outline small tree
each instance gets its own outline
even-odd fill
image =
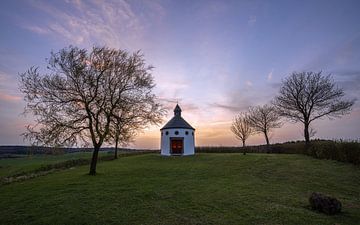
[[[139,130],[145,128],[149,124],[159,124],[162,120],[163,111],[155,110],[160,108],[160,106],[155,100],[154,96],[149,96],[149,98],[138,101],[136,105],[134,101],[130,102],[124,102],[120,111],[114,112],[114,116],[108,143],[109,141],[110,143],[115,142],[115,147],[114,158],[117,159],[118,151],[118,144],[124,145],[129,143],[133,141],[135,136]]]
[[[131,103],[140,107],[146,107],[149,101],[155,102],[155,95],[151,94],[154,84],[153,78],[150,72],[152,67],[146,65],[142,54],[138,52],[131,54],[125,51],[112,49],[104,47],[95,47],[90,51],[70,46],[69,48],[65,48],[56,53],[52,53],[48,63],[49,74],[41,74],[37,68],[31,68],[21,75],[20,90],[25,94],[26,112],[32,112],[36,119],[36,124],[28,126],[24,136],[35,144],[42,144],[47,146],[64,145],[69,146],[79,144],[87,145],[91,142],[94,148],[89,174],[95,176],[98,153],[103,143],[109,140],[109,134],[112,130],[114,118],[117,118],[118,112],[122,111],[124,104]],[[153,114],[159,115],[162,111],[159,103],[151,106]]]
[[[315,72],[305,72],[297,73],[295,72],[282,82],[279,95],[275,97],[274,104],[280,115],[290,119],[295,122],[302,122],[304,125],[304,135],[307,145],[310,141],[310,137],[309,128],[312,121],[326,116],[330,118],[339,117],[349,112],[355,100],[343,100],[344,92],[341,88],[336,87],[334,82],[331,77],[331,75],[323,76],[321,72],[313,73]]]
[[[245,143],[246,141],[253,132],[253,130],[250,125],[247,119],[246,120],[247,114],[245,113],[241,113],[235,117],[233,122],[231,126],[231,131],[235,134],[236,138],[242,141],[242,146],[245,147]],[[244,150],[244,154],[246,154],[245,149]]]
[[[247,120],[255,132],[262,133],[264,134],[267,146],[269,146],[270,142],[269,141],[269,133],[270,133],[272,129],[281,127],[282,125],[280,118],[277,112],[273,106],[269,105],[265,104],[267,105],[253,107],[249,109],[249,113],[247,117]]]
[[[112,132],[110,132],[109,140],[107,142],[112,143],[110,144],[115,144],[114,156],[114,160],[118,158],[118,146],[121,145],[126,145],[134,141],[134,138],[136,134],[136,132],[129,127],[126,126],[119,121],[115,122],[114,121]]]

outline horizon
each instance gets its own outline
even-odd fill
[[[279,1],[272,3],[265,1],[194,1],[112,1],[100,2],[94,1],[68,0],[63,2],[37,1],[5,1],[0,11],[0,27],[2,31],[0,42],[0,145],[30,145],[19,136],[25,129],[25,125],[33,122],[33,117],[29,116],[25,117],[21,116],[25,103],[18,87],[19,73],[23,73],[32,66],[39,66],[42,71],[46,69],[46,60],[52,51],[57,51],[70,45],[88,49],[97,46],[125,49],[131,52],[141,49],[148,64],[155,66],[152,72],[156,83],[155,92],[169,111],[160,126],[151,126],[138,135],[135,142],[127,147],[138,148],[160,149],[160,129],[173,115],[172,111],[178,101],[182,111],[182,117],[196,129],[195,138],[195,146],[240,146],[241,144],[230,131],[230,126],[235,115],[251,106],[263,105],[271,101],[278,91],[282,80],[295,71],[321,71],[325,74],[331,74],[337,85],[345,90],[345,99],[360,98],[360,26],[359,1]],[[350,114],[334,120],[325,119],[314,122],[313,126],[317,133],[314,138],[337,140],[360,140],[360,104],[358,99]],[[291,141],[302,140],[302,124],[286,122],[281,128],[275,129],[271,137],[271,143],[279,143]],[[246,145],[263,145],[265,141],[262,134],[250,136]]]

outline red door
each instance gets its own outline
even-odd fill
[[[182,154],[183,152],[183,140],[171,140],[171,153],[174,154]]]

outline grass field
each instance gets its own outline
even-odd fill
[[[23,155],[19,155],[19,158],[0,159],[0,178],[5,176],[9,176],[24,172],[32,171],[46,165],[53,164],[75,159],[90,159],[93,153],[90,152],[76,152],[78,153],[73,153],[57,155],[33,155],[29,156]],[[100,152],[100,157],[109,154],[104,152]]]
[[[54,173],[26,181],[0,186],[0,224],[7,224],[307,224],[360,224],[360,168],[350,164],[332,161],[314,159],[304,155],[267,154],[200,154],[190,157],[162,157],[156,154],[148,154],[123,158],[98,164],[98,175],[94,177],[86,175],[89,166],[84,166]],[[343,211],[340,215],[329,216],[311,211],[308,207],[308,197],[313,190],[337,197],[343,204]]]

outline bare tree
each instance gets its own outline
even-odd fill
[[[128,127],[124,125],[119,121],[114,120],[117,121],[112,124],[112,128],[108,138],[107,143],[116,145],[115,146],[114,155],[114,159],[117,159],[118,157],[118,146],[120,145],[122,146],[127,145],[135,140],[134,139],[136,132],[131,129],[131,127]]]
[[[246,141],[253,132],[253,130],[250,125],[247,119],[246,120],[247,114],[245,113],[241,113],[235,117],[233,122],[231,126],[231,131],[235,134],[236,138],[237,138],[242,141],[243,148],[244,146],[245,148],[245,143]],[[246,154],[245,150],[244,149],[244,154]]]
[[[321,72],[313,73],[315,72],[304,72],[298,73],[294,72],[286,79],[282,83],[279,95],[275,98],[274,103],[280,115],[290,119],[295,122],[302,122],[304,125],[304,135],[306,143],[310,143],[310,138],[309,127],[312,121],[321,118],[325,116],[330,118],[339,117],[349,112],[355,100],[343,100],[344,93],[342,89],[337,87],[331,77],[331,75],[323,76]]]
[[[161,107],[157,102],[154,101],[154,98],[147,98],[149,99],[144,99],[134,104],[134,102],[124,102],[121,109],[114,114],[113,122],[111,128],[112,132],[110,134],[108,142],[110,143],[115,142],[115,147],[114,158],[117,159],[118,151],[118,144],[125,145],[133,141],[135,136],[140,130],[145,128],[149,124],[159,124],[162,120],[162,113],[159,113],[159,110],[155,110]]]
[[[27,103],[25,112],[34,114],[36,121],[36,125],[28,125],[24,137],[28,139],[35,144],[40,144],[48,146],[65,145],[69,146],[78,144],[85,145],[92,144],[94,148],[89,175],[95,175],[98,153],[103,143],[109,139],[109,134],[116,114],[122,110],[124,104],[140,104],[144,107],[148,106],[148,101],[156,102],[155,96],[151,92],[154,86],[153,78],[150,72],[152,67],[145,64],[143,55],[139,52],[131,54],[125,51],[112,49],[104,47],[95,47],[90,51],[70,46],[52,54],[48,61],[48,73],[40,74],[39,70],[33,67],[21,75],[20,89],[25,95],[24,99]],[[162,112],[160,104],[152,104],[152,115],[158,115]]]
[[[270,142],[269,141],[269,133],[270,133],[272,129],[281,127],[282,125],[280,118],[276,111],[275,107],[265,104],[267,105],[253,107],[249,109],[249,113],[247,117],[248,122],[255,132],[262,133],[264,134],[267,146],[269,146]]]

